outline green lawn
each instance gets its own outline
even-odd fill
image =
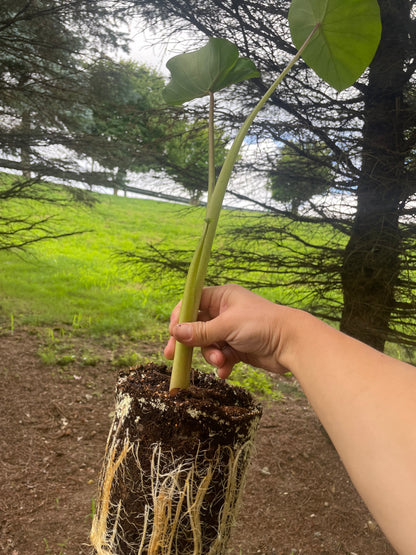
[[[66,328],[96,337],[125,337],[135,340],[155,340],[162,344],[166,337],[170,311],[179,299],[184,280],[160,273],[155,280],[145,282],[121,263],[117,253],[153,243],[168,247],[193,249],[197,242],[203,222],[204,210],[157,201],[136,199],[96,194],[97,202],[92,207],[80,206],[65,207],[44,205],[34,202],[25,202],[24,209],[29,213],[43,215],[54,214],[59,220],[57,232],[83,231],[83,233],[53,240],[39,241],[23,251],[0,251],[0,326],[7,330],[23,326],[46,328]],[[301,287],[288,287],[281,276],[280,287],[273,289],[260,289],[260,293],[273,300],[298,305],[307,291]],[[219,247],[227,238],[222,232],[231,225],[252,225],[254,215],[225,210],[221,218],[217,243]],[[237,382],[253,390],[257,387],[264,391],[269,385],[246,368],[234,372]],[[325,241],[323,228],[315,239]],[[127,356],[136,357],[137,353],[129,351]],[[267,248],[260,243],[257,248]],[[292,249],[289,243],[285,248]]]
[[[198,241],[205,210],[150,200],[131,199],[97,194],[98,202],[92,207],[53,207],[53,212],[59,219],[58,232],[84,229],[84,233],[54,240],[39,241],[23,251],[0,251],[0,324],[4,330],[12,331],[20,326],[33,327],[42,335],[38,354],[46,364],[63,365],[73,360],[72,347],[65,342],[74,333],[81,333],[85,338],[98,337],[103,342],[126,339],[124,354],[114,361],[118,364],[128,365],[140,362],[143,357],[133,349],[131,340],[153,341],[161,345],[167,338],[167,324],[171,310],[179,299],[184,279],[159,276],[158,280],[144,283],[125,266],[115,254],[121,250],[130,250],[149,242],[178,247],[193,248]],[[240,364],[233,374],[234,382],[272,399],[280,398],[281,394],[268,376]],[[42,215],[51,213],[51,207],[32,202],[25,205],[25,210]],[[223,217],[227,226],[235,215],[231,211]],[[198,355],[198,366],[203,367],[203,360]]]
[[[42,241],[31,246],[24,252],[0,251],[0,261],[2,268],[0,275],[1,318],[6,323],[13,314],[14,324],[53,325],[77,323],[88,327],[95,333],[128,331],[142,328],[149,319],[167,319],[175,299],[169,299],[167,284],[163,288],[139,282],[117,261],[116,252],[120,250],[128,250],[149,242],[184,244],[197,232],[202,211],[156,201],[132,199],[97,194],[99,201],[93,207],[53,208],[60,220],[59,231],[86,230],[83,234],[52,240]],[[47,214],[49,208],[36,203],[29,203],[29,210]],[[187,229],[186,238],[183,232],[184,223]]]
[[[0,251],[0,317],[2,324],[7,326],[12,318],[14,325],[74,325],[87,328],[94,334],[142,332],[167,321],[172,308],[179,299],[184,279],[157,272],[157,279],[145,282],[121,263],[116,253],[152,243],[160,246],[193,249],[197,242],[203,225],[204,209],[150,200],[134,199],[101,194],[95,197],[99,200],[92,207],[80,206],[67,207],[46,205],[27,201],[23,210],[40,215],[54,214],[59,221],[58,232],[85,231],[80,234],[53,240],[40,241],[27,248],[24,252]],[[252,214],[224,210],[216,243],[220,246],[228,241],[222,231],[232,225],[252,225],[256,222]],[[279,287],[272,290],[262,289],[260,294],[292,305],[305,293],[301,287],[286,287],[283,275]],[[276,244],[268,247],[260,244],[258,248],[276,248]],[[231,280],[234,272],[231,268],[227,273]],[[256,279],[256,270],[250,278]]]

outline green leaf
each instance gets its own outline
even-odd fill
[[[376,52],[381,35],[381,27],[380,12],[377,0],[293,0],[289,12],[289,21],[292,39],[298,50],[318,23],[319,28],[302,55],[306,63],[325,81],[339,91],[343,90],[354,83],[370,63]]]
[[[211,92],[215,92],[230,85],[246,79],[260,75],[253,62],[247,58],[239,57],[238,50],[236,46],[228,40],[219,38],[210,38],[208,43],[197,51],[181,54],[170,59],[166,65],[171,74],[171,80],[162,92],[167,104],[179,105],[192,99],[205,96]]]

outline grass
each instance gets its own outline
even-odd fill
[[[74,329],[88,329],[91,334],[149,333],[153,334],[159,323],[168,321],[171,309],[179,299],[184,279],[168,274],[153,282],[143,282],[121,263],[115,253],[154,243],[170,248],[192,248],[198,241],[204,215],[202,208],[190,207],[150,200],[133,199],[108,195],[95,195],[99,201],[93,207],[53,207],[59,222],[58,232],[80,231],[77,235],[35,243],[24,252],[0,251],[0,262],[2,269],[0,276],[0,319],[2,326],[13,329],[19,325],[70,326]],[[33,201],[27,204],[27,211],[48,215],[51,208]],[[242,213],[225,212],[221,226],[229,226],[235,218],[241,226]],[[293,296],[297,293],[281,286],[281,297]],[[260,293],[273,299],[276,292],[262,289]],[[220,235],[218,241],[223,241],[224,237]]]
[[[52,206],[28,201],[24,208],[31,214],[50,215],[52,209],[57,221],[57,230],[61,233],[76,231],[83,233],[54,240],[36,242],[24,252],[0,251],[0,326],[11,333],[20,326],[32,326],[44,329],[44,340],[38,354],[44,363],[61,367],[70,366],[75,355],[65,343],[65,334],[79,334],[101,338],[102,342],[115,345],[128,338],[130,347],[113,361],[115,367],[143,362],[147,358],[131,349],[131,340],[143,340],[163,344],[167,335],[167,324],[171,310],[179,299],[184,278],[173,278],[170,274],[152,282],[143,282],[121,264],[115,254],[121,250],[132,250],[152,242],[168,247],[193,248],[199,237],[204,215],[203,208],[182,206],[153,200],[135,199],[105,195],[96,195],[98,202],[91,207],[79,206],[65,207],[57,205]],[[241,367],[233,375],[233,382],[277,400],[281,396],[268,376]],[[241,225],[241,219],[250,216],[227,211],[222,217],[220,227],[231,225],[235,217]],[[296,296],[296,290],[286,290],[282,284],[280,297]],[[92,353],[85,352],[81,355],[89,362],[99,363]],[[261,290],[264,296],[274,299],[277,291]],[[219,235],[218,242],[224,241],[224,236]],[[53,330],[62,330],[57,335]],[[204,366],[201,358],[198,363]]]
[[[166,282],[161,289],[133,278],[118,264],[114,255],[116,251],[133,249],[150,241],[163,242],[175,240],[180,245],[182,234],[180,228],[185,219],[190,229],[194,228],[198,220],[194,210],[159,202],[100,195],[100,202],[91,208],[61,209],[59,230],[91,230],[75,236],[40,242],[32,246],[24,253],[0,252],[2,271],[0,276],[1,312],[3,323],[7,320],[9,325],[67,325],[80,328],[87,328],[94,334],[127,332],[141,330],[151,321],[167,319],[173,304],[169,294],[170,284]],[[31,203],[30,210],[46,210],[44,206]]]
[[[133,199],[96,194],[97,203],[93,207],[49,205],[32,202],[7,203],[7,214],[11,215],[14,210],[31,215],[45,216],[55,214],[57,232],[84,231],[80,234],[36,243],[23,252],[0,251],[0,328],[12,334],[21,326],[32,326],[42,328],[39,356],[44,363],[61,367],[70,366],[74,356],[71,345],[66,343],[65,334],[82,334],[98,338],[108,348],[120,351],[120,346],[124,341],[124,350],[113,358],[114,367],[148,361],[147,357],[137,352],[130,342],[142,340],[162,345],[166,338],[170,311],[179,299],[184,280],[168,274],[159,277],[157,281],[143,282],[120,264],[115,254],[121,250],[131,250],[149,243],[158,243],[164,247],[193,248],[199,237],[204,215],[203,208],[183,206],[151,200]],[[234,382],[273,398],[281,394],[267,376],[243,367],[233,373]],[[286,287],[283,276],[279,276],[280,287],[273,289],[260,289],[259,293],[272,300],[302,306],[300,299],[308,297],[305,287]],[[257,225],[256,214],[224,211],[221,218],[217,244],[227,246],[227,237],[223,232],[234,225]],[[395,357],[415,364],[415,350],[388,343],[386,352]],[[100,360],[95,353],[86,351],[80,354],[85,365],[99,364]],[[316,242],[329,240],[323,227],[313,239]],[[200,356],[197,360],[198,367],[208,368]],[[258,243],[252,248],[265,249],[266,245]],[[305,227],[304,232],[311,241],[310,231]],[[287,241],[285,247],[290,255],[291,245]],[[156,353],[156,357],[161,361],[161,353]]]

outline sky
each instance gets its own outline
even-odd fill
[[[130,24],[128,30],[132,40],[130,47],[131,51],[128,57],[136,61],[140,64],[144,64],[150,66],[166,77],[169,77],[169,72],[166,67],[166,62],[175,55],[183,53],[187,50],[187,35],[184,33],[178,34],[176,32],[170,40],[164,38],[164,43],[160,45],[161,37],[156,28],[149,28],[139,20]]]
[[[131,44],[131,51],[129,57],[132,58],[140,64],[148,65],[164,75],[167,76],[169,72],[165,66],[168,59],[173,55],[169,47],[160,45],[154,43],[157,38],[154,34],[147,31],[133,33],[133,40]]]

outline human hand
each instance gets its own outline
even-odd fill
[[[166,358],[173,359],[176,340],[188,346],[200,346],[204,357],[209,363],[217,367],[219,377],[228,378],[234,365],[240,361],[275,372],[287,371],[279,362],[281,332],[280,331],[283,313],[293,310],[277,305],[237,285],[224,285],[224,286],[204,288],[201,299],[198,322],[178,324],[180,308],[180,302],[172,312],[169,330],[171,335],[164,352]]]

